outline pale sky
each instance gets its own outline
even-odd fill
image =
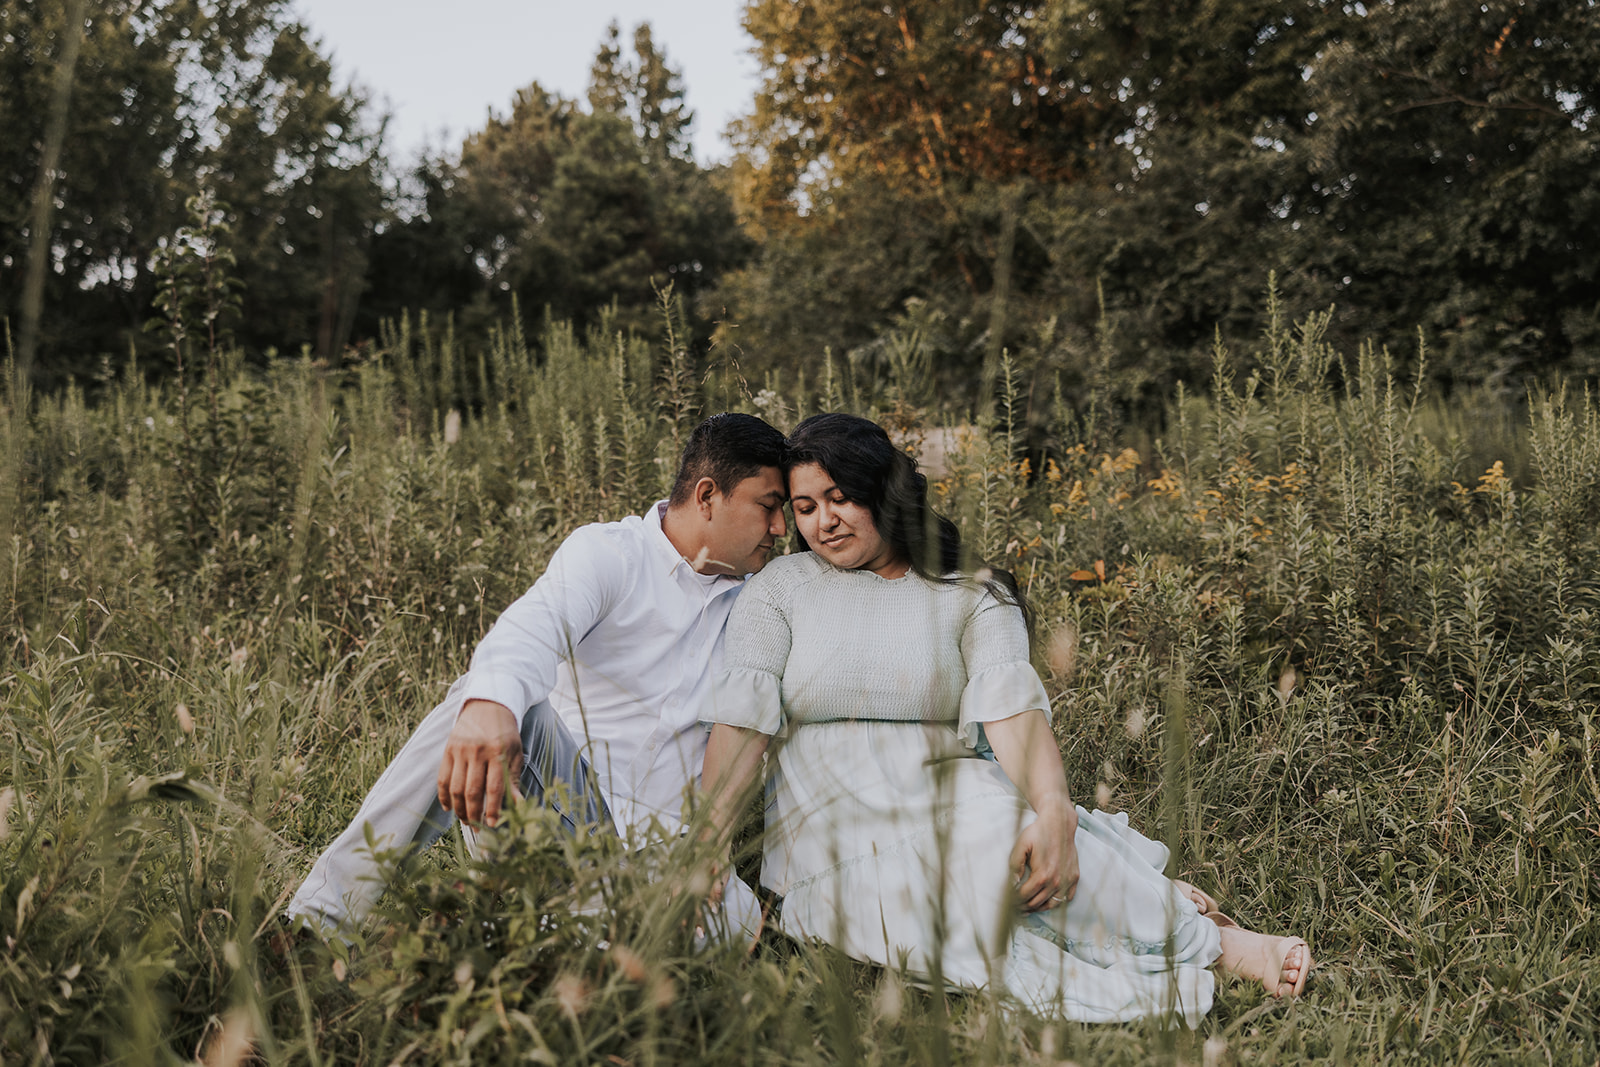
[[[547,89],[583,100],[590,66],[609,21],[618,21],[624,52],[631,52],[632,29],[641,21],[650,21],[656,46],[683,75],[687,104],[696,113],[691,138],[700,161],[727,159],[731,149],[721,134],[729,121],[749,110],[759,79],[757,65],[747,51],[752,43],[739,24],[745,0],[680,0],[666,4],[637,0],[459,0],[451,5],[429,0],[297,0],[295,9],[332,56],[340,85],[352,79],[392,114],[388,140],[391,159],[403,164],[425,144],[454,151],[465,134],[482,127],[490,109],[508,114],[514,91],[536,80]]]

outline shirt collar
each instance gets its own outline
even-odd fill
[[[668,506],[668,500],[661,500],[647,510],[643,517],[647,530],[646,539],[655,562],[666,573],[674,573],[679,566],[698,580],[699,576],[687,559],[681,555],[666,535],[662,525]],[[743,576],[724,575],[709,588],[718,594],[729,587],[743,584]]]

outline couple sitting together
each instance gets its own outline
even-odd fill
[[[389,875],[372,851],[433,841],[455,816],[472,825],[495,823],[510,780],[528,797],[567,804],[563,822],[609,825],[630,839],[683,832],[686,790],[703,787],[708,832],[725,844],[765,766],[769,792],[762,884],[782,898],[780,928],[791,937],[824,941],[850,956],[968,989],[994,988],[1036,1011],[1088,1022],[1179,1014],[1193,1026],[1213,1003],[1212,965],[1260,981],[1272,996],[1299,995],[1313,963],[1305,941],[1243,930],[1204,892],[1163,875],[1168,851],[1115,816],[1071,802],[1043,686],[1031,665],[1024,602],[1008,580],[966,567],[955,525],[928,509],[926,480],[876,423],[839,413],[805,419],[788,440],[756,417],[723,413],[698,426],[686,447],[671,497],[640,517],[580,528],[565,540],[536,584],[504,613],[476,649],[469,670],[424,721],[376,783],[349,828],[320,856],[288,910],[329,933],[368,914]],[[732,924],[754,932],[761,916],[752,891],[735,876],[713,890]],[[799,551],[767,562],[776,540],[786,534],[785,500],[792,506]]]

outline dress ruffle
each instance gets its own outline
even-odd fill
[[[1051,714],[1049,698],[1038,675],[1029,663],[1003,663],[971,675],[961,694],[958,732],[962,740],[969,748],[978,749],[982,738],[982,724],[1009,718],[1028,710],[1042,710],[1048,720]]]
[[[770,736],[779,732],[784,722],[779,679],[767,671],[749,668],[730,668],[719,674],[713,684],[709,705],[701,714],[702,722],[724,724],[757,731]]]

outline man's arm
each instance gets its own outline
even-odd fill
[[[525,594],[507,609],[475,649],[464,692],[465,702],[444,749],[437,781],[440,804],[467,823],[495,825],[504,800],[506,783],[519,776],[522,762],[521,719],[529,707],[548,696],[554,687],[559,663],[573,655],[578,643],[610,611],[625,586],[631,561],[598,527],[577,530],[559,547],[545,572]]]
[[[469,699],[463,706],[446,744],[438,776],[438,797],[442,806],[467,823],[493,825],[497,822],[508,782],[514,782],[520,773],[523,759],[521,737],[516,717],[509,707],[489,700]]]

